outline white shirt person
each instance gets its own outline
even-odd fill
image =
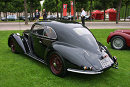
[[[85,26],[85,19],[86,13],[82,7],[81,11],[82,9],[81,16],[82,25]]]
[[[86,16],[86,12],[83,10],[82,9],[81,16],[81,17]]]

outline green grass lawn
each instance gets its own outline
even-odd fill
[[[101,29],[96,30],[95,29],[91,30],[97,39],[98,40],[102,43],[107,46],[112,55],[113,55],[117,56],[119,64],[119,69],[115,69],[111,68],[111,69],[99,75],[87,75],[72,73],[69,72],[66,76],[67,77],[61,78],[56,76],[52,74],[48,68],[48,67],[41,63],[36,61],[25,55],[21,54],[13,54],[7,44],[8,38],[8,36],[12,33],[20,32],[21,33],[23,31],[0,31],[0,87],[130,87],[130,51],[129,49],[123,50],[117,50],[111,49],[110,44],[108,44],[106,43],[106,39],[110,32],[114,31],[114,29]]]
[[[0,19],[0,22],[24,22],[24,20],[20,20],[10,21],[1,21]]]

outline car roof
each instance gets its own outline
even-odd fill
[[[44,26],[48,26],[52,28],[56,33],[58,37],[59,40],[63,40],[63,38],[66,39],[66,38],[70,38],[70,37],[73,38],[74,36],[73,37],[71,36],[74,32],[73,29],[76,28],[83,28],[83,27],[80,23],[71,21],[53,21],[47,20],[43,22],[37,22],[33,25],[39,24],[38,25]],[[65,38],[63,37],[67,37]]]
[[[60,29],[60,31],[62,27],[62,30],[66,29],[67,30],[68,29],[79,28],[83,27],[80,23],[72,21],[67,21],[61,20],[63,21],[58,20],[54,21],[48,20],[44,20],[46,21],[43,21],[35,23],[36,24],[42,25],[45,26],[43,25],[52,26],[50,27],[54,28],[55,32],[56,31]]]

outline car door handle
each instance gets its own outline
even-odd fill
[[[42,41],[39,41],[39,43],[42,43]]]

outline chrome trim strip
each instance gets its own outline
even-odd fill
[[[78,73],[85,74],[100,74],[104,72],[102,71],[99,72],[98,70],[97,72],[93,71],[83,70],[72,69],[68,68],[67,71]]]
[[[26,42],[29,49],[30,53],[32,53],[32,50],[31,49],[28,41],[27,38],[24,38]]]
[[[47,65],[44,60],[41,59],[34,56],[30,54],[25,53],[25,54],[34,59],[42,63]]]

